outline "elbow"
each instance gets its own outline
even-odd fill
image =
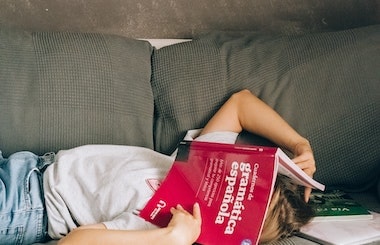
[[[83,244],[83,233],[87,231],[86,230],[82,230],[76,229],[70,232],[65,236],[58,241],[57,245],[70,245],[79,244]]]
[[[250,100],[248,99],[254,95],[249,91],[250,90],[244,89],[231,95],[231,96],[228,102],[229,105],[231,118],[236,118],[233,120],[237,123],[235,123],[235,129],[232,131],[240,133],[244,128],[244,119],[246,111],[245,107],[249,105],[247,102]]]
[[[249,98],[250,97],[254,96],[248,89],[244,89],[242,90],[241,90],[232,94],[229,100],[232,105],[238,110],[239,109],[246,104],[246,103]]]
[[[243,89],[239,91],[234,93],[231,97],[231,98],[235,98],[236,99],[241,100],[245,98],[249,97],[253,95],[248,89]]]

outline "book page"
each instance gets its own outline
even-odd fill
[[[297,184],[308,187],[321,190],[323,191],[326,187],[324,185],[318,182],[309,176],[292,161],[279,147],[276,154],[277,155],[279,163],[278,173],[282,174],[289,177],[290,178]]]
[[[330,244],[353,245],[357,245],[375,241],[380,241],[380,213],[373,213],[373,219],[369,220],[343,221],[319,222],[311,223],[301,228],[301,232],[300,236],[313,241],[323,241],[323,244],[329,243]]]

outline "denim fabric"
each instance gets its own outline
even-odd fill
[[[43,241],[47,238],[47,219],[44,200],[42,181],[42,172],[46,165],[46,160],[50,157],[39,157],[30,152],[19,152],[12,155],[7,159],[3,158],[0,151],[0,244],[30,244]]]

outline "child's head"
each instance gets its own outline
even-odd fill
[[[299,186],[291,182],[289,178],[279,175],[276,180],[275,187],[269,207],[260,239],[260,243],[272,241],[290,236],[295,232],[299,230],[303,225],[307,224],[314,215],[313,209],[305,202],[303,196],[299,190]]]

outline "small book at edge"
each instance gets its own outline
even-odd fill
[[[302,227],[298,235],[299,236],[304,238],[321,244],[328,245],[349,245],[380,244],[380,214],[378,213],[372,212],[373,219],[361,220],[340,221],[320,222],[312,222]]]
[[[328,190],[324,192],[318,191],[313,191],[310,197],[309,203],[313,208],[315,212],[315,216],[311,222],[332,221],[340,221],[361,220],[365,220],[372,219],[373,215],[364,207],[356,201],[348,194],[340,190]]]
[[[180,143],[176,159],[161,185],[140,213],[141,217],[150,222],[161,227],[167,226],[171,218],[170,208],[180,204],[191,213],[194,202],[198,202],[201,208],[202,222],[202,231],[196,243],[211,245],[222,244],[241,244],[245,245],[258,244],[264,221],[276,178],[278,173],[288,176],[297,184],[318,189],[324,191],[324,185],[316,181],[303,172],[280,148],[259,146],[213,143],[192,141],[192,142],[185,141]]]

